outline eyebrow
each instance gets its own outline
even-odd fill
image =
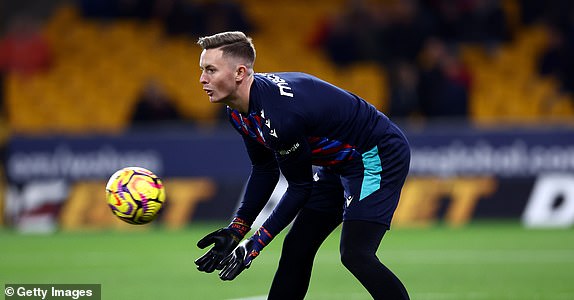
[[[202,69],[212,68],[216,68],[214,65],[210,64],[208,65],[207,65],[204,67],[200,65],[200,69],[204,70]]]

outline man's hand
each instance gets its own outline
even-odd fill
[[[198,247],[202,249],[214,244],[212,248],[202,256],[194,261],[199,271],[210,273],[216,269],[221,270],[221,262],[225,257],[229,255],[238,244],[242,237],[232,229],[228,228],[222,228],[209,234],[200,240],[197,244]]]
[[[263,248],[270,243],[273,237],[262,225],[249,240],[248,239],[242,242],[235,248],[231,254],[224,258],[224,259],[217,268],[221,270],[219,274],[221,280],[232,280],[244,270],[250,266],[253,259],[255,259]]]
[[[221,263],[219,267],[222,269],[219,274],[220,279],[224,280],[232,280],[244,270],[250,266],[253,259],[258,256],[259,252],[254,247],[256,243],[251,239],[247,239],[242,242],[234,249],[232,253],[227,256]]]

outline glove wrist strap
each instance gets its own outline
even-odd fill
[[[250,239],[253,240],[254,244],[253,248],[258,252],[260,251],[272,241],[273,237],[263,226],[261,226]]]
[[[228,228],[232,230],[232,231],[238,238],[238,240],[240,240],[249,232],[251,228],[250,227],[243,219],[237,217],[236,216],[228,226]]]

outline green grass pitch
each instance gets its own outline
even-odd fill
[[[232,282],[221,282],[215,274],[199,273],[192,261],[204,252],[194,245],[203,235],[219,227],[219,224],[193,223],[188,230],[170,231],[154,227],[143,231],[123,232],[101,231],[62,233],[50,235],[23,235],[0,229],[0,283],[101,283],[103,299],[264,299],[271,282],[278,259],[283,233],[255,260],[252,266]],[[539,230],[525,229],[514,223],[476,223],[462,228],[450,228],[442,226],[414,229],[396,228],[387,233],[379,250],[380,259],[403,280],[413,299],[494,299],[574,299],[574,230]],[[339,231],[335,231],[325,243],[316,258],[311,285],[306,300],[371,299],[361,286],[339,262],[338,245]]]

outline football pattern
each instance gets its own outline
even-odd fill
[[[165,191],[164,186],[160,178],[152,172],[144,168],[138,167],[128,167],[117,171],[110,178],[106,186],[106,194],[107,202],[113,213],[122,220],[131,224],[145,224],[154,220],[165,203]]]

